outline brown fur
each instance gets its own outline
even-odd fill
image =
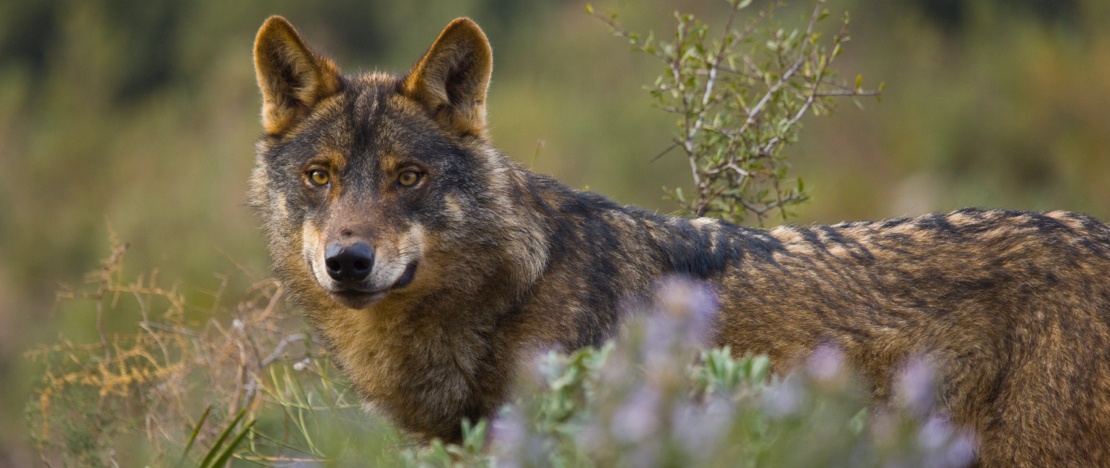
[[[882,222],[751,230],[715,220],[659,216],[572,189],[521,168],[491,147],[486,136],[485,97],[493,62],[489,45],[478,26],[466,18],[452,22],[406,76],[375,73],[344,77],[330,61],[310,51],[286,20],[271,17],[257,35],[255,53],[266,134],[260,142],[250,198],[263,217],[276,271],[363,397],[408,430],[424,438],[460,439],[460,419],[491,416],[506,399],[518,365],[538,349],[599,345],[614,335],[629,305],[648,302],[661,279],[678,274],[706,281],[718,295],[720,311],[711,345],[729,344],[736,353],[769,353],[780,368],[805,357],[820,345],[838,346],[867,379],[880,406],[894,397],[891,382],[912,356],[922,356],[934,366],[942,382],[938,410],[977,433],[980,461],[994,465],[1110,465],[1110,228],[1090,217],[1064,212],[1035,213],[973,210]],[[373,270],[356,282],[342,282],[329,270],[335,248],[358,243],[373,247]],[[312,171],[325,171],[328,184],[312,184]],[[402,185],[406,173],[419,175],[416,183]]]

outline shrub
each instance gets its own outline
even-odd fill
[[[839,29],[826,41],[818,25],[830,15],[823,0],[818,0],[803,28],[786,29],[769,26],[774,5],[756,15],[741,27],[740,12],[750,6],[752,0],[727,0],[731,7],[722,34],[711,37],[708,26],[690,15],[674,12],[676,29],[672,41],[664,41],[650,34],[645,37],[622,28],[615,20],[617,15],[601,16],[588,7],[588,11],[607,23],[616,35],[626,38],[635,49],[651,55],[664,63],[664,71],[648,89],[661,110],[675,115],[677,128],[672,142],[658,157],[678,149],[689,162],[695,193],[686,195],[679,187],[667,192],[689,215],[718,217],[739,222],[753,215],[758,223],[777,212],[784,220],[790,207],[808,199],[802,178],[788,178],[789,163],[783,150],[798,139],[802,118],[811,112],[817,116],[831,112],[835,97],[878,96],[879,91],[862,89],[862,75],[852,84],[840,82],[831,66],[848,40],[848,14],[844,15]]]

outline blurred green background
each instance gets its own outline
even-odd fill
[[[76,341],[94,339],[92,309],[55,303],[60,285],[76,285],[110,253],[110,233],[131,244],[125,268],[133,274],[156,272],[162,283],[177,286],[198,308],[212,306],[224,281],[233,292],[269,274],[259,221],[244,205],[247,179],[260,129],[251,51],[255,30],[270,13],[286,15],[316,49],[334,57],[346,72],[408,69],[451,18],[470,15],[484,27],[494,46],[495,69],[488,105],[494,144],[525,166],[628,203],[670,212],[676,207],[662,198],[661,186],[688,185],[687,165],[677,154],[650,161],[668,143],[672,125],[643,89],[663,68],[650,57],[636,53],[585,12],[585,1],[496,0],[267,2],[98,0],[8,0],[0,3],[0,387],[0,465],[26,465],[36,458],[26,446],[23,411],[37,376],[22,351],[55,341],[61,332]],[[866,87],[887,84],[882,100],[841,101],[832,118],[808,118],[801,142],[790,150],[796,176],[804,177],[812,197],[791,223],[830,222],[909,215],[968,206],[1077,210],[1110,220],[1110,4],[1102,0],[894,0],[883,2],[833,0],[828,5],[835,18],[850,10],[852,39],[836,67],[848,82],[861,73]],[[713,24],[726,6],[723,0],[655,2],[596,0],[597,11],[618,11],[626,28],[670,35],[672,10],[691,12]],[[776,21],[795,28],[812,3],[794,2],[777,12]]]

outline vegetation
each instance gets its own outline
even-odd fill
[[[814,381],[803,375],[770,379],[767,357],[732,358],[728,349],[694,352],[713,309],[713,299],[694,284],[678,281],[665,287],[658,309],[644,323],[633,325],[618,346],[546,355],[518,398],[497,421],[464,421],[465,441],[457,446],[433,442],[430,446],[400,450],[396,434],[379,423],[364,422],[355,434],[372,434],[378,454],[366,454],[367,445],[336,442],[336,421],[360,421],[353,395],[331,368],[325,354],[285,311],[280,285],[269,280],[250,286],[225,326],[213,311],[190,318],[182,295],[158,285],[155,276],[122,283],[120,269],[127,245],[116,242],[114,252],[92,279],[93,292],[64,292],[60,297],[95,305],[98,342],[78,345],[67,341],[28,353],[47,364],[38,399],[29,412],[35,444],[49,464],[54,457],[92,467],[128,464],[120,455],[142,449],[158,464],[224,465],[231,459],[269,464],[350,459],[356,453],[415,465],[492,464],[610,465],[712,464],[745,459],[751,464],[874,461],[887,457],[888,447],[875,447],[863,436],[862,400],[835,356],[828,356]],[[697,188],[696,213],[740,217],[748,211],[761,218],[772,209],[801,201],[800,186],[784,197],[778,186],[785,176],[780,148],[796,138],[798,120],[809,110],[827,110],[829,94],[863,95],[830,80],[828,67],[844,39],[844,29],[833,38],[832,50],[825,53],[814,26],[827,14],[820,0],[804,32],[779,30],[761,38],[759,18],[741,31],[732,27],[745,3],[734,2],[722,37],[710,51],[707,26],[678,13],[675,43],[641,40],[609,18],[605,21],[640,48],[667,62],[669,71],[652,90],[664,110],[681,115],[681,133],[674,142],[687,153]],[[137,321],[133,331],[108,334],[102,322],[108,312],[133,314]],[[736,46],[755,39],[769,55],[759,66],[752,56],[736,53]],[[790,449],[802,438],[815,438],[821,448],[810,453]],[[136,444],[128,435],[141,429],[146,443]],[[135,302],[132,308],[119,305],[125,295]]]
[[[908,404],[872,418],[865,409],[865,392],[856,386],[857,378],[846,368],[838,351],[830,348],[820,349],[801,371],[782,376],[770,374],[770,363],[764,356],[733,358],[729,349],[697,350],[690,339],[704,327],[711,299],[694,284],[676,281],[663,287],[655,313],[629,327],[626,337],[600,350],[584,349],[567,356],[550,352],[538,365],[539,371],[526,382],[516,405],[508,408],[488,429],[492,441],[488,453],[461,447],[432,446],[419,452],[420,461],[432,466],[449,466],[450,462],[474,466],[501,463],[511,466],[873,466],[893,464],[915,466],[960,466],[969,463],[973,448],[968,439],[938,419],[922,424],[914,417],[925,409]],[[932,388],[924,375],[903,380],[906,386]],[[480,424],[472,435],[486,429]]]
[[[719,217],[739,223],[753,214],[759,224],[776,211],[785,220],[788,208],[808,199],[802,179],[787,179],[789,164],[782,150],[798,139],[802,118],[810,114],[819,115],[830,111],[833,97],[877,96],[879,92],[862,89],[862,75],[857,76],[854,86],[838,81],[831,67],[847,39],[848,13],[827,45],[818,26],[829,14],[824,0],[819,0],[803,29],[770,29],[763,23],[775,8],[770,7],[744,25],[740,13],[752,4],[751,0],[732,0],[721,37],[710,36],[708,26],[689,14],[675,13],[674,42],[661,41],[649,34],[645,39],[614,22],[616,15],[604,19],[616,33],[628,39],[634,47],[659,59],[667,67],[649,90],[661,109],[676,116],[678,129],[671,144],[661,155],[680,148],[689,163],[695,193],[688,197],[679,187],[667,192],[690,215]]]
[[[219,304],[211,310],[193,314],[180,292],[161,286],[154,275],[125,281],[121,268],[127,245],[117,243],[111,256],[89,280],[88,292],[64,291],[62,299],[92,305],[100,323],[105,316],[131,319],[131,329],[109,333],[100,328],[98,341],[78,344],[62,339],[59,343],[30,351],[27,356],[47,365],[37,395],[27,411],[33,441],[46,463],[85,466],[123,466],[152,461],[158,465],[221,466],[230,458],[270,465],[335,457],[351,448],[396,447],[396,432],[362,414],[360,406],[324,353],[302,329],[304,323],[284,306],[281,285],[269,279],[250,286],[232,308]],[[219,318],[233,316],[229,323]]]
[[[691,350],[680,337],[697,323],[696,293],[677,285],[676,305],[628,328],[626,338],[606,349],[547,356],[523,382],[517,402],[498,421],[473,423],[463,446],[414,447],[384,421],[366,414],[270,279],[253,218],[240,206],[257,126],[257,99],[248,57],[251,35],[266,14],[284,13],[346,62],[401,70],[452,16],[467,14],[478,18],[498,49],[490,115],[498,145],[537,169],[628,202],[669,210],[675,205],[657,202],[660,180],[686,211],[758,222],[795,210],[803,221],[885,216],[971,205],[1076,209],[1109,216],[1107,110],[1110,94],[1110,14],[1099,0],[1058,2],[1049,16],[1038,16],[1040,1],[982,2],[948,11],[918,0],[859,5],[847,0],[860,49],[840,55],[841,30],[808,29],[811,12],[778,6],[777,19],[737,15],[734,24],[759,21],[768,37],[724,26],[738,5],[715,1],[689,5],[708,25],[678,14],[673,42],[615,29],[687,81],[666,74],[648,89],[668,118],[650,117],[634,86],[650,81],[647,68],[598,38],[605,30],[579,12],[556,15],[551,2],[425,2],[405,10],[383,1],[229,7],[218,2],[55,1],[13,1],[0,6],[0,155],[8,166],[0,179],[0,378],[5,384],[4,421],[31,396],[24,422],[0,427],[0,463],[17,458],[26,425],[43,460],[52,465],[161,465],[282,464],[303,460],[424,464],[636,464],[640,463],[863,464],[962,461],[969,442],[942,421],[917,421],[912,401],[891,414],[870,415],[835,350],[824,350],[796,374],[773,377],[762,358],[731,359],[724,350]],[[836,85],[828,63],[845,66],[888,81],[887,104],[819,121],[793,117],[823,109],[829,94],[868,94],[856,82]],[[54,290],[91,268],[107,243],[114,251],[85,287],[66,289],[51,307]],[[640,31],[659,13],[629,8],[620,18]],[[803,51],[810,70],[784,80],[793,63],[776,56]],[[717,56],[751,56],[765,77]],[[928,371],[907,374],[904,384],[927,389]],[[760,136],[716,131],[750,121]],[[782,151],[804,122],[808,129],[791,156]],[[770,95],[768,113],[751,119],[761,97]],[[162,272],[133,273],[125,265],[162,266]],[[104,235],[106,223],[131,243],[127,246]],[[812,183],[804,185],[787,172],[790,162]],[[682,156],[646,162],[665,148]],[[778,21],[801,17],[800,26],[779,26]]]
[[[865,409],[866,394],[836,348],[821,348],[798,373],[771,375],[769,359],[758,356],[735,359],[727,349],[698,350],[696,344],[712,314],[713,298],[697,284],[677,279],[663,286],[656,309],[630,324],[620,340],[603,348],[542,355],[521,380],[517,399],[494,421],[464,422],[465,442],[460,445],[413,446],[385,422],[363,412],[322,351],[307,337],[282,303],[280,286],[269,281],[254,285],[232,309],[232,322],[225,327],[211,314],[198,320],[187,319],[181,295],[159,286],[153,277],[124,283],[118,270],[127,246],[119,245],[90,283],[89,292],[67,294],[69,300],[88,302],[101,314],[134,316],[136,332],[102,337],[99,343],[77,344],[66,341],[28,354],[49,364],[37,398],[27,410],[33,438],[47,465],[112,466],[151,462],[165,466],[219,466],[231,459],[262,465],[289,465],[304,461],[421,466],[619,466],[624,465],[735,466],[927,464],[961,465],[971,457],[971,440],[941,419],[920,421],[931,398],[901,400],[891,411],[872,417]],[[930,395],[932,383],[927,366],[912,367],[900,381],[903,395]]]

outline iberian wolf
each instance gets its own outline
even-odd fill
[[[937,369],[944,416],[976,433],[979,460],[988,465],[1110,466],[1110,227],[1087,216],[1059,211],[1040,213],[970,209],[909,219],[755,230],[708,218],[690,219],[659,215],[576,190],[522,168],[491,146],[486,131],[486,94],[492,67],[491,48],[483,32],[469,18],[452,21],[408,73],[343,75],[332,61],[311,50],[286,20],[272,16],[255,38],[254,61],[263,98],[262,121],[265,132],[258,145],[250,199],[262,216],[275,271],[364,399],[418,437],[459,441],[461,419],[489,417],[507,400],[516,371],[538,350],[599,345],[614,336],[627,310],[621,304],[649,302],[660,279],[676,274],[702,281],[716,294],[719,307],[709,345],[729,345],[737,353],[767,353],[781,369],[825,345],[837,347],[872,387],[876,406],[894,398],[891,381],[911,357],[921,356]]]

